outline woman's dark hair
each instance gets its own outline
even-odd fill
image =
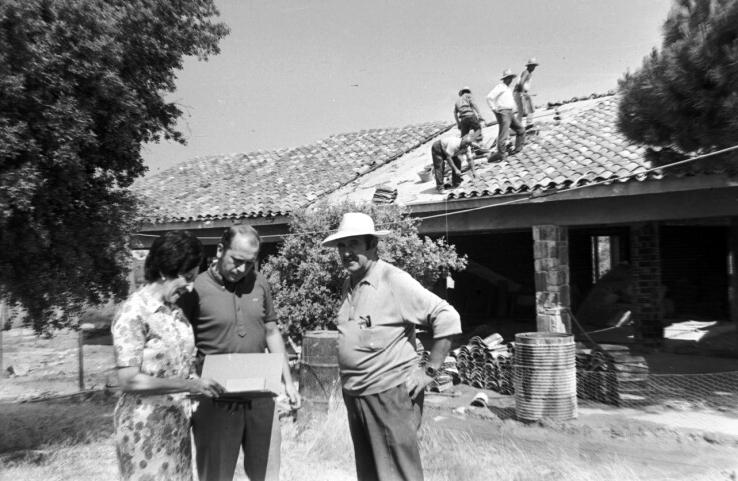
[[[202,244],[195,236],[188,231],[170,231],[158,237],[153,243],[145,260],[144,267],[144,277],[147,282],[155,282],[162,274],[168,278],[174,278],[200,265],[202,258]]]

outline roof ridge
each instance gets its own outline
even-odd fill
[[[347,134],[337,134],[304,145],[267,151],[204,156],[191,159],[152,176],[137,180],[133,187],[134,192],[147,196],[148,221],[152,223],[167,222],[179,222],[189,219],[239,218],[288,213],[311,202],[367,173],[393,161],[454,127],[450,122],[433,121],[405,126],[380,129],[368,129]]]
[[[159,172],[154,173],[150,176],[136,179],[136,183],[144,182],[148,179],[150,179],[164,175],[170,175],[174,171],[188,168],[197,162],[226,160],[230,157],[242,156],[242,160],[256,161],[255,156],[260,155],[267,155],[274,156],[276,160],[280,160],[290,153],[310,148],[319,148],[324,145],[329,141],[340,137],[387,131],[401,131],[411,128],[415,128],[438,125],[438,129],[443,125],[448,126],[442,132],[452,129],[453,124],[443,121],[437,120],[410,124],[397,127],[376,128],[364,129],[356,131],[332,134],[326,137],[321,138],[311,142],[290,147],[281,147],[274,149],[261,149],[254,151],[199,155],[183,161],[165,169]]]
[[[597,99],[610,96],[617,96],[618,92],[612,89],[604,93],[593,93],[587,96],[576,96],[571,98],[567,100],[548,101],[546,105],[546,109],[552,109],[556,107],[578,102],[583,101]]]
[[[363,172],[359,173],[356,177],[347,180],[347,181],[328,191],[324,191],[316,195],[316,197],[312,199],[306,199],[306,202],[298,206],[298,208],[302,208],[309,204],[311,204],[335,191],[344,187],[355,180],[358,177],[363,176],[378,169],[379,168],[392,162],[415,150],[433,139],[442,135],[455,127],[455,125],[450,123],[445,127],[436,132],[426,136],[422,139],[411,145],[380,163],[376,163],[371,167]],[[418,125],[431,125],[437,122],[429,122],[422,124],[415,124]],[[403,126],[400,130],[407,128]]]

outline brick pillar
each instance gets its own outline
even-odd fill
[[[636,327],[636,336],[643,341],[656,342],[663,340],[663,313],[661,299],[661,266],[658,223],[653,222],[631,224],[630,233],[631,265],[633,280],[633,316]]]
[[[569,272],[568,231],[566,227],[555,225],[533,225],[536,303],[537,331],[542,332],[550,332],[571,333]]]

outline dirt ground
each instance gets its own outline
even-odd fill
[[[639,468],[639,475],[649,475],[656,479],[696,479],[708,471],[718,469],[729,477],[738,474],[738,416],[716,412],[714,420],[701,411],[674,411],[667,409],[651,412],[611,407],[595,403],[585,403],[585,407],[579,406],[577,419],[565,421],[546,420],[523,424],[515,420],[515,401],[513,396],[504,396],[491,391],[482,391],[463,385],[455,386],[455,396],[430,394],[426,397],[426,422],[435,422],[447,429],[471,432],[476,437],[496,440],[503,443],[513,442],[521,448],[532,452],[557,446],[566,446],[581,457],[593,463],[593,470],[599,464],[612,463],[615,459]],[[489,400],[486,408],[471,406],[472,399],[480,392],[487,394]]]
[[[515,444],[525,451],[533,452],[565,446],[597,470],[598,465],[620,460],[638,468],[644,479],[703,479],[738,480],[738,405],[731,409],[718,409],[713,406],[674,402],[640,409],[614,407],[588,401],[580,401],[577,418],[569,421],[544,421],[524,424],[515,419],[515,398],[484,390],[489,400],[486,407],[471,406],[471,401],[481,390],[458,384],[451,392],[427,395],[424,421],[446,430],[460,432],[473,438]],[[0,380],[0,404],[28,401],[78,392],[78,357],[76,332],[63,331],[51,339],[38,338],[28,329],[14,329],[3,332],[3,376]],[[92,390],[103,389],[114,370],[111,346],[84,346],[85,388]],[[724,372],[738,370],[738,361],[730,358],[712,358],[708,356],[686,356],[668,353],[659,356],[653,355],[653,364],[661,369],[683,367],[694,372],[704,372],[707,368]],[[707,472],[718,474],[713,478],[699,477]]]
[[[78,334],[74,331],[61,331],[52,338],[48,339],[36,336],[31,329],[17,328],[2,332],[2,373],[0,373],[0,401],[21,401],[57,395],[71,394],[79,391],[78,374]],[[84,371],[85,389],[103,389],[109,376],[113,374],[114,364],[112,346],[86,345],[84,349]]]

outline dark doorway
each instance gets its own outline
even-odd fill
[[[721,226],[660,226],[661,273],[662,283],[666,289],[664,295],[666,299],[667,317],[684,318],[727,319],[729,314],[728,293],[729,282],[727,268],[728,248],[727,244],[728,228]]]
[[[447,298],[461,314],[465,334],[485,326],[496,331],[519,331],[535,330],[535,293],[534,286],[533,241],[531,232],[527,230],[521,232],[452,236],[449,242],[455,245],[460,255],[466,254],[469,259],[469,265],[466,271],[454,274],[455,288],[447,292]],[[506,322],[504,329],[501,321],[514,321],[514,323]]]

